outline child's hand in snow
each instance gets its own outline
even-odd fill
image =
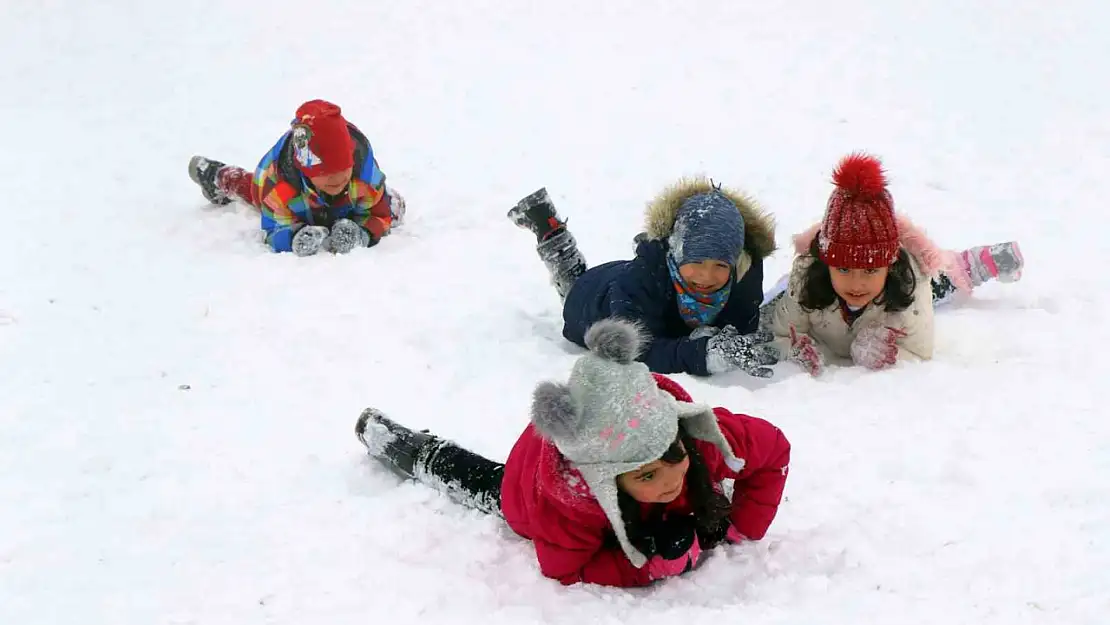
[[[714,374],[740,369],[755,377],[768,378],[773,375],[773,370],[766,365],[774,365],[778,360],[778,353],[769,343],[774,337],[768,330],[758,330],[750,334],[741,335],[735,327],[728,325],[707,340],[706,359],[707,370]]]
[[[295,255],[300,256],[308,256],[316,254],[321,248],[329,234],[328,228],[322,226],[308,225],[300,228],[292,238],[292,250]]]
[[[823,372],[825,364],[822,354],[815,344],[811,336],[807,334],[798,334],[795,327],[791,324],[790,329],[791,351],[791,359],[797,363],[811,375],[816,376]]]
[[[893,366],[897,361],[898,348],[897,340],[906,336],[906,332],[900,329],[884,326],[880,324],[873,324],[861,330],[852,343],[850,350],[854,363],[873,370],[877,370]]]
[[[647,568],[652,579],[660,579],[681,574],[696,567],[701,553],[701,547],[693,515],[677,515],[646,525],[647,535],[632,539],[633,545],[649,558]]]
[[[337,254],[344,254],[348,253],[357,247],[367,247],[370,238],[369,234],[352,220],[344,218],[336,221],[324,243],[325,248]]]

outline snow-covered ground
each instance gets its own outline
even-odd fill
[[[0,165],[6,189],[0,243],[0,623],[24,625],[533,623],[972,624],[1105,624],[1110,602],[1110,427],[1102,396],[1108,372],[1107,203],[1110,192],[1110,108],[1107,104],[1110,6],[1098,0],[887,3],[853,0],[782,3],[613,1],[159,2],[108,0],[99,3],[9,2],[0,7]],[[883,156],[898,206],[951,248],[1018,239],[1028,262],[1022,282],[982,287],[973,301],[937,314],[937,359],[876,374],[841,368],[816,381],[785,364],[760,388],[742,374],[712,381],[676,376],[697,398],[769,419],[784,429],[794,447],[787,498],[766,540],[721,551],[695,573],[640,592],[561,585],[540,577],[530,546],[494,520],[466,510],[419,486],[400,483],[364,458],[351,426],[367,404],[502,460],[526,421],[530,392],[537,380],[564,377],[577,352],[560,338],[560,309],[529,238],[503,217],[516,199],[546,184],[592,263],[630,255],[645,201],[679,175],[703,173],[748,191],[778,217],[781,251],[770,261],[768,285],[790,265],[789,235],[821,217],[835,159],[857,148]],[[253,167],[304,99],[333,99],[370,137],[388,178],[408,199],[410,220],[378,247],[342,257],[294,258],[265,251],[250,209],[207,207],[184,169],[194,152]]]

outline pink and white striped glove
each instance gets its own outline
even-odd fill
[[[897,361],[898,349],[897,340],[908,335],[905,331],[897,328],[893,328],[876,323],[860,330],[849,349],[854,363],[872,370],[878,370],[893,366]]]

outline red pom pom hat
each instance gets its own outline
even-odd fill
[[[867,269],[889,266],[896,259],[900,245],[892,198],[887,189],[885,176],[879,160],[873,156],[857,153],[842,158],[833,173],[834,190],[831,194],[818,236],[819,258],[832,268]]]

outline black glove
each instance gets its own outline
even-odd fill
[[[666,560],[675,560],[685,555],[693,545],[694,541],[697,536],[695,523],[693,515],[673,515],[666,518],[646,523],[642,530],[642,535],[636,538],[630,538],[630,542],[648,558],[658,555]]]
[[[742,335],[732,326],[725,326],[720,332],[708,339],[706,359],[707,368],[711,374],[722,373],[736,369],[740,369],[753,376],[767,378],[772,376],[773,371],[765,365],[771,365],[778,362],[778,353],[770,343],[774,337],[770,331],[761,329],[750,334]]]
[[[716,527],[710,530],[704,530],[700,527],[696,529],[696,534],[698,538],[700,547],[703,551],[711,549],[726,540],[731,521],[727,517],[718,523]]]

